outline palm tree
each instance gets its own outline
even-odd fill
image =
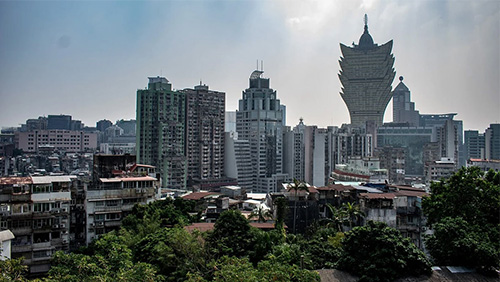
[[[343,232],[343,226],[346,219],[346,212],[345,210],[341,208],[337,208],[333,206],[329,203],[326,204],[331,214],[331,218],[326,219],[331,222],[327,224],[333,224],[335,228],[337,228],[339,232]]]
[[[346,203],[344,203],[341,208],[344,209],[345,212],[347,216],[347,219],[349,223],[350,230],[352,230],[352,226],[353,222],[358,220],[360,217],[364,217],[366,215],[360,210],[359,205],[356,205],[349,202]]]
[[[293,181],[293,183],[289,183],[287,186],[287,189],[289,193],[292,189],[295,193],[295,194],[294,203],[295,201],[294,208],[293,227],[293,232],[295,235],[296,227],[296,219],[297,199],[297,195],[298,191],[308,191],[308,188],[306,183],[302,181],[298,180],[294,178]]]
[[[257,221],[260,222],[265,222],[270,218],[272,218],[272,214],[270,213],[269,209],[264,209],[261,204],[255,209],[253,210],[248,218],[250,220],[254,218],[257,218]]]

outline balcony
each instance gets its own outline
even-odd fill
[[[36,251],[38,249],[46,249],[51,247],[51,242],[49,241],[47,242],[39,243],[35,243],[31,246],[33,246],[33,250]]]
[[[120,220],[117,220],[113,221],[106,221],[105,224],[106,227],[116,227],[121,226],[121,222]]]
[[[27,193],[26,194],[22,194],[18,193],[19,194],[12,194],[11,198],[12,202],[30,202],[31,200],[31,195]]]
[[[31,252],[32,248],[32,245],[30,244],[27,244],[23,245],[12,245],[12,253],[18,253]]]
[[[397,207],[397,213],[400,214],[415,214],[419,212],[419,209],[415,207]]]
[[[95,212],[108,212],[121,211],[122,209],[122,207],[120,206],[98,206],[100,207],[95,206],[94,209]]]

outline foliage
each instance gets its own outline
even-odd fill
[[[296,220],[297,200],[297,193],[300,191],[308,191],[308,188],[306,183],[302,181],[298,180],[294,178],[292,183],[288,184],[287,187],[288,192],[293,191],[294,191],[295,195],[295,199],[293,221],[293,232],[295,235],[296,231]]]
[[[462,168],[448,179],[440,182],[433,182],[431,185],[431,193],[430,197],[425,198],[422,203],[425,215],[427,216],[428,224],[432,225],[447,217],[462,217],[467,223],[482,225],[497,225],[500,221],[500,185],[494,180],[500,178],[500,174],[492,171],[485,175],[478,167],[470,167],[468,168]]]
[[[188,282],[203,281],[210,281],[223,282],[228,281],[256,282],[279,281],[283,282],[294,281],[298,282],[301,281],[320,281],[317,273],[301,269],[296,265],[291,266],[270,261],[262,261],[256,268],[249,262],[247,258],[240,258],[224,256],[217,261],[210,263],[210,268],[214,270],[212,279],[208,280],[205,279],[199,275],[193,274],[189,276]]]
[[[346,213],[344,209],[335,207],[329,203],[327,203],[326,206],[328,208],[330,217],[323,219],[328,223],[326,224],[330,227],[336,228],[339,232],[344,232],[343,227],[346,217]]]
[[[428,219],[428,225],[435,229],[435,233],[426,239],[427,247],[436,264],[449,264],[473,266],[480,268],[496,267],[500,266],[500,220],[500,173],[491,171],[485,174],[477,167],[472,167],[461,169],[447,180],[432,183],[431,188],[432,194],[423,200],[424,213]]]
[[[264,209],[261,205],[252,211],[248,218],[250,220],[257,218],[257,221],[260,222],[265,222],[269,219],[272,219],[272,215],[269,209]]]
[[[311,257],[314,269],[327,268],[334,268],[341,254],[341,246],[340,242],[344,233],[338,232],[336,228],[324,227],[319,227],[308,233],[306,238],[301,245],[304,252],[308,254]]]
[[[275,228],[275,229],[279,230],[283,237],[285,238],[286,236],[286,232],[284,226],[284,221],[287,214],[288,208],[288,200],[284,197],[279,197],[274,200],[273,204],[276,211]]]
[[[122,225],[124,228],[138,232],[141,225],[144,225],[142,221],[148,220],[162,227],[184,226],[196,221],[199,219],[190,215],[190,213],[195,209],[195,203],[191,201],[187,201],[180,198],[173,200],[168,198],[166,199],[152,202],[146,205],[135,205],[130,215],[123,220]]]
[[[472,225],[468,223],[460,217],[448,217],[443,219],[434,225],[434,233],[426,239],[426,245],[435,262],[440,265],[460,265],[472,267],[482,267],[486,268],[493,267],[498,267],[500,262],[499,259],[497,245],[493,242],[497,242],[500,237],[500,233],[498,229],[494,229],[489,232],[485,232],[477,225]]]
[[[77,253],[65,254],[60,251],[55,253],[53,257],[52,264],[47,281],[163,281],[162,275],[156,275],[156,271],[150,264],[144,263],[133,263],[131,250],[125,244],[122,237],[118,236],[113,232],[102,236],[93,246],[94,255],[76,254]]]
[[[312,261],[309,255],[303,252],[300,245],[296,244],[291,244],[286,243],[278,245],[273,247],[271,253],[267,255],[266,260],[272,261],[272,262],[277,264],[294,265],[301,266],[307,269],[312,269],[313,267]]]
[[[247,255],[248,251],[250,248],[252,240],[250,232],[250,226],[247,219],[237,210],[229,210],[222,212],[215,224],[213,232],[208,236],[207,241],[210,252],[214,254],[218,258],[224,256],[223,255],[241,257]]]
[[[250,248],[248,251],[248,256],[251,262],[255,265],[263,259],[270,251],[274,246],[284,243],[284,238],[279,230],[263,231],[259,229],[255,228],[250,228],[250,235],[251,236],[250,243]]]
[[[430,274],[431,271],[429,262],[423,253],[407,238],[403,238],[401,234],[395,229],[388,227],[385,223],[369,221],[367,225],[360,227],[356,227],[346,234],[343,243],[343,252],[339,262],[339,268],[361,277],[360,281],[387,281],[394,280],[400,277],[409,276],[418,276],[424,274]]]
[[[351,204],[353,203],[347,202],[349,203],[345,203],[340,207],[344,211],[343,215],[344,213],[345,218],[349,224],[350,229],[352,229],[353,225],[353,224],[358,223],[359,219],[365,216],[365,215],[360,209],[359,205]]]
[[[14,259],[0,260],[0,281],[26,281],[25,277],[24,279],[24,274],[25,274],[27,270],[27,266],[26,266],[22,264],[23,260],[22,256],[21,258]]]
[[[198,232],[191,234],[182,228],[164,228],[156,232],[145,237],[132,247],[135,260],[152,264],[158,268],[158,272],[166,276],[168,281],[184,281],[188,272],[203,272],[207,256],[205,252],[203,240]]]

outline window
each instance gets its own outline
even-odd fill
[[[50,210],[50,203],[36,203],[32,206],[34,207],[33,210],[35,212],[46,212]]]
[[[51,192],[50,185],[37,185],[33,187],[33,193],[49,193]]]
[[[107,206],[118,206],[120,202],[120,200],[108,200],[107,202]]]
[[[101,222],[105,220],[105,215],[103,214],[96,214],[94,217],[94,221],[97,222]]]

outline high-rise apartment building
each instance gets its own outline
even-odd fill
[[[464,136],[465,154],[466,160],[473,159],[485,159],[485,137],[483,133],[479,133],[479,131],[475,130],[464,130]]]
[[[489,128],[485,130],[485,155],[486,159],[491,160],[500,160],[500,123],[495,123],[497,124],[490,124]]]
[[[283,169],[283,123],[284,113],[277,95],[276,91],[270,88],[270,79],[262,77],[263,71],[255,70],[251,75],[249,81],[249,87],[243,93],[243,97],[239,101],[239,109],[237,113],[236,128],[239,140],[248,140],[250,145],[252,167],[254,168],[254,190],[258,192],[274,192],[281,186],[281,182],[287,180],[287,176],[282,173]]]
[[[162,179],[162,187],[166,188],[183,189],[186,187],[187,173],[187,167],[185,149],[185,93],[172,90],[172,86],[166,78],[157,76],[159,77],[149,77],[148,89],[137,91],[137,135],[136,139],[137,163],[152,165],[156,167],[159,172]]]
[[[187,171],[188,179],[191,179],[193,183],[203,182],[208,180],[215,181],[224,177],[224,143],[225,109],[225,93],[216,91],[209,90],[209,86],[200,84],[192,89],[185,89],[181,91],[186,96],[186,137]]]
[[[393,98],[393,123],[406,123],[410,126],[419,126],[419,112],[415,108],[415,103],[411,101],[411,95],[410,91],[407,86],[403,82],[403,78],[401,75],[399,78],[400,82],[395,88],[392,94]]]
[[[224,171],[226,176],[237,180],[237,185],[248,192],[253,191],[254,187],[254,169],[252,165],[251,157],[250,144],[248,140],[238,140],[236,132],[226,132],[225,135]]]
[[[371,36],[368,31],[367,18],[365,14],[365,21],[364,32],[360,38],[358,44],[353,44],[353,48],[340,43],[342,55],[339,62],[341,70],[338,76],[342,85],[342,89],[340,94],[348,108],[352,125],[358,127],[364,126],[367,121],[373,120],[378,125],[382,125],[385,110],[391,98],[391,85],[395,75],[393,66],[395,57],[391,54],[393,42],[392,40],[382,45],[375,44]]]
[[[344,125],[340,128],[334,127],[329,128],[329,131],[332,136],[331,139],[332,152],[335,166],[337,164],[347,164],[350,157],[372,157],[375,145],[375,141],[372,134],[366,132],[365,128],[359,128],[348,125]]]

